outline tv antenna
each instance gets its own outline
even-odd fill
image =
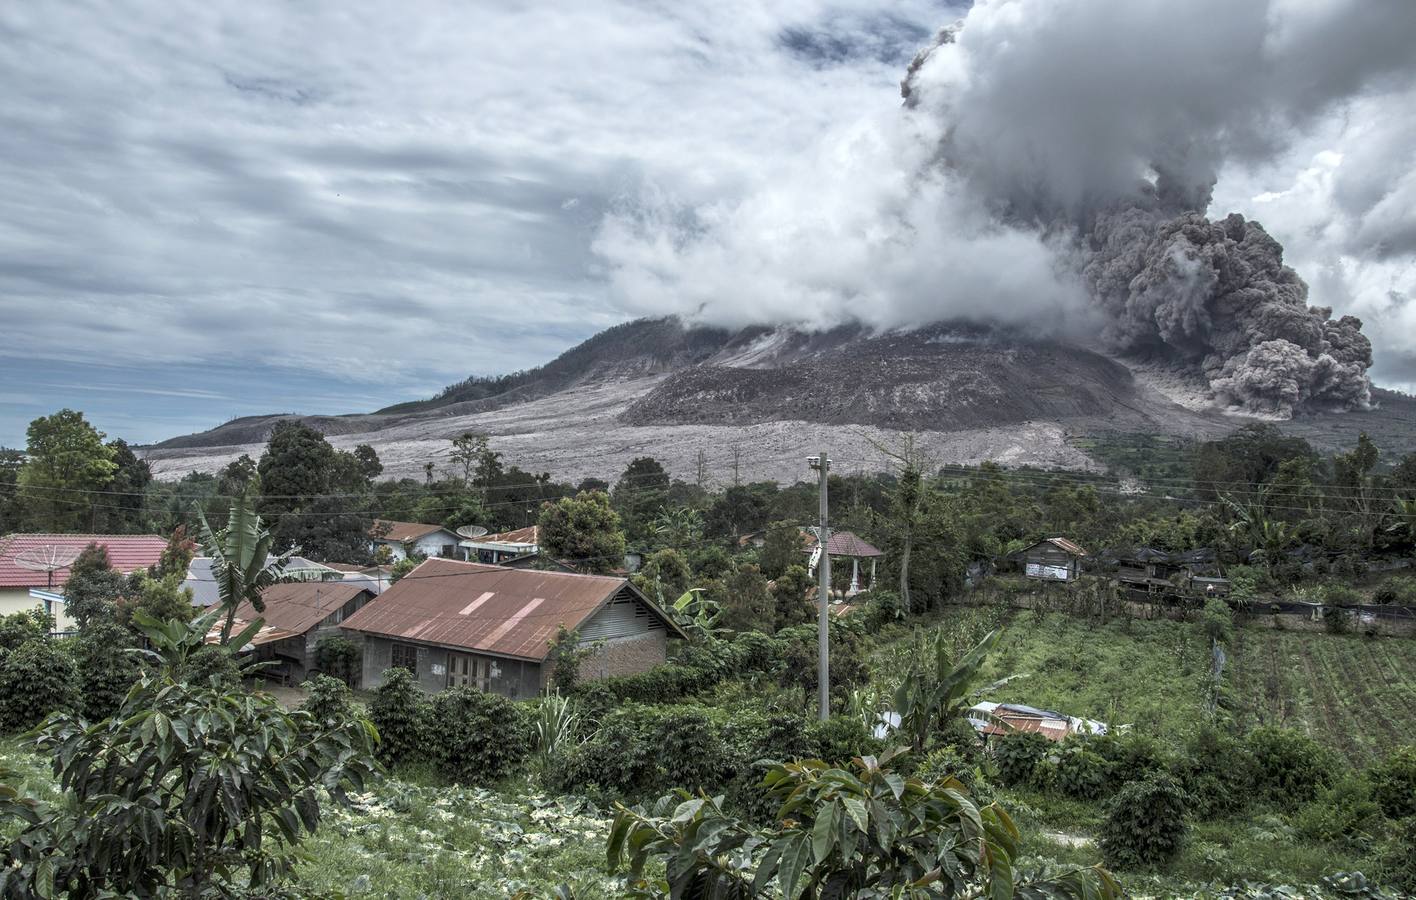
[[[457,528],[456,532],[459,536],[469,540],[473,540],[479,537],[485,536],[489,533],[487,527],[476,525],[461,526]]]
[[[52,545],[28,548],[16,554],[14,558],[15,563],[22,568],[33,571],[47,572],[47,588],[53,589],[54,584],[54,571],[69,568],[79,555],[80,551],[71,547],[64,547]]]

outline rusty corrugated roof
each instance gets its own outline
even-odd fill
[[[482,536],[470,540],[480,543],[539,544],[539,528],[536,524],[527,527],[510,531]]]
[[[1042,543],[1050,543],[1068,553],[1075,556],[1084,557],[1089,555],[1087,551],[1074,542],[1066,538],[1060,537],[1051,537],[1032,545],[1035,547]]]
[[[236,618],[248,623],[260,618],[265,620],[266,628],[279,630],[291,635],[305,634],[328,616],[362,593],[369,592],[365,585],[356,581],[333,581],[329,582],[293,582],[273,585],[261,593],[266,608],[264,613],[259,613],[247,602],[237,607]]]
[[[431,557],[343,623],[345,629],[394,638],[453,647],[530,660],[543,661],[559,625],[574,630],[629,584],[624,578],[503,567]],[[669,628],[679,630],[666,619]]]
[[[434,532],[447,530],[441,526],[419,523],[414,523],[386,520],[375,520],[370,530],[370,536],[377,540],[404,543],[414,541]]]

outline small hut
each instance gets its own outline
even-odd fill
[[[1024,573],[1027,577],[1042,580],[1071,582],[1081,575],[1081,560],[1089,555],[1087,551],[1068,539],[1060,537],[1052,537],[1038,542],[1024,549],[1021,554]]]

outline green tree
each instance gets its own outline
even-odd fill
[[[0,798],[5,817],[24,823],[3,852],[5,896],[56,896],[56,886],[72,897],[123,896],[229,897],[278,894],[295,861],[295,846],[319,825],[323,792],[343,803],[346,789],[361,790],[373,769],[371,753],[378,735],[366,720],[356,718],[323,724],[304,712],[288,712],[272,696],[183,679],[189,658],[202,646],[212,615],[195,624],[142,622],[147,638],[161,656],[161,664],[144,674],[113,717],[91,726],[78,715],[62,714],[50,720],[35,744],[51,760],[55,777],[65,788],[64,802],[53,806],[6,791]]]
[[[18,480],[24,461],[24,452],[15,449],[0,447],[0,534],[6,534],[19,529],[22,523],[22,507],[19,495]]]
[[[726,583],[726,594],[722,602],[723,616],[721,622],[722,626],[741,632],[760,630],[768,623],[774,622],[776,615],[775,603],[766,579],[756,565],[741,565]]]
[[[96,533],[140,533],[146,529],[145,491],[153,479],[149,464],[135,455],[127,443],[121,439],[115,439],[107,444],[112,453],[112,460],[116,467],[96,505],[95,528]]]
[[[279,545],[298,545],[315,560],[357,563],[369,560],[368,532],[373,520],[367,513],[367,497],[346,495],[364,493],[369,486],[354,455],[335,450],[318,430],[289,419],[275,425],[267,449],[256,466],[261,493],[257,511],[273,521],[273,531]]]
[[[813,606],[808,600],[807,593],[815,584],[805,567],[799,562],[788,567],[782,574],[772,581],[770,589],[774,608],[774,631],[811,621],[815,613]]]
[[[190,565],[196,554],[197,544],[189,535],[185,525],[179,525],[173,530],[155,568],[155,575],[160,578],[169,575],[180,575],[184,580],[190,570]]]
[[[553,558],[566,560],[578,570],[594,573],[607,573],[622,565],[625,552],[625,537],[620,528],[620,517],[611,506],[606,494],[595,492],[544,504],[539,521],[540,542],[544,552]]]
[[[127,580],[111,567],[106,549],[95,543],[90,543],[75,560],[70,569],[70,574],[64,586],[67,611],[81,630],[98,621],[111,621],[127,587]]]
[[[1201,444],[1195,454],[1192,470],[1197,492],[1202,499],[1217,499],[1221,493],[1255,489],[1271,481],[1284,461],[1296,458],[1316,459],[1316,452],[1303,438],[1287,436],[1276,426],[1264,423],[1247,425],[1220,439]]]
[[[771,524],[767,527],[763,545],[759,555],[759,563],[763,574],[770,579],[776,579],[786,572],[789,567],[803,564],[806,560],[806,556],[800,528],[788,522],[779,521]]]
[[[26,526],[36,531],[67,532],[91,527],[97,508],[95,491],[104,490],[117,469],[113,448],[103,443],[104,435],[88,423],[81,412],[65,408],[51,415],[34,419],[27,429],[27,459],[18,476]]]
[[[633,459],[618,480],[611,494],[612,506],[620,516],[625,532],[638,542],[648,541],[652,533],[652,525],[655,518],[667,503],[671,479],[661,464],[653,458],[645,456]]]
[[[635,585],[662,605],[674,602],[689,588],[693,578],[693,573],[687,561],[679,551],[672,549],[662,549],[649,556],[634,577]]]
[[[653,520],[650,527],[653,535],[668,548],[683,550],[693,546],[701,539],[703,531],[703,514],[699,509],[685,506],[663,508]]]
[[[139,573],[129,586],[128,595],[118,605],[116,621],[123,625],[130,625],[136,613],[140,612],[157,621],[177,620],[184,623],[192,621],[194,611],[192,590],[184,585],[184,575],[174,572],[156,579],[144,573]]]
[[[374,447],[368,444],[359,444],[351,452],[352,457],[357,461],[360,472],[366,482],[371,482],[382,474],[384,468]]]
[[[92,722],[100,721],[112,715],[120,706],[127,692],[138,678],[140,666],[133,648],[135,644],[133,633],[114,621],[99,621],[82,630],[73,640],[73,654],[77,669],[79,692],[83,714]]]
[[[481,433],[468,431],[452,439],[453,449],[450,457],[461,469],[461,477],[464,486],[477,486],[484,489],[494,484],[503,473],[501,454],[491,450],[488,436]]]

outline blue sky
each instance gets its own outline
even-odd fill
[[[915,51],[966,8],[937,0],[793,0],[666,5],[646,0],[602,0],[538,10],[488,2],[246,3],[239,0],[190,0],[126,6],[81,1],[0,4],[0,398],[0,445],[21,446],[29,420],[64,406],[81,408],[109,435],[147,443],[258,412],[350,413],[430,395],[450,381],[535,366],[602,328],[640,315],[673,312],[734,322],[802,311],[824,288],[856,311],[872,289],[887,295],[864,315],[897,325],[922,311],[888,295],[952,285],[957,295],[992,297],[993,281],[949,282],[976,253],[970,244],[939,253],[916,232],[909,262],[849,253],[898,221],[901,207],[944,239],[957,224],[903,177],[926,142],[899,139],[900,76]],[[1362,315],[1377,349],[1376,381],[1415,386],[1416,269],[1403,241],[1414,235],[1416,121],[1399,90],[1396,99],[1356,103],[1221,176],[1211,212],[1260,216],[1314,289],[1313,301]],[[697,254],[682,252],[686,240],[728,222],[736,230]],[[1269,0],[1300,23],[1307,0]],[[1019,275],[1007,265],[989,265],[988,277]],[[777,297],[781,311],[764,307],[755,292]],[[1013,260],[1013,245],[985,247]]]

